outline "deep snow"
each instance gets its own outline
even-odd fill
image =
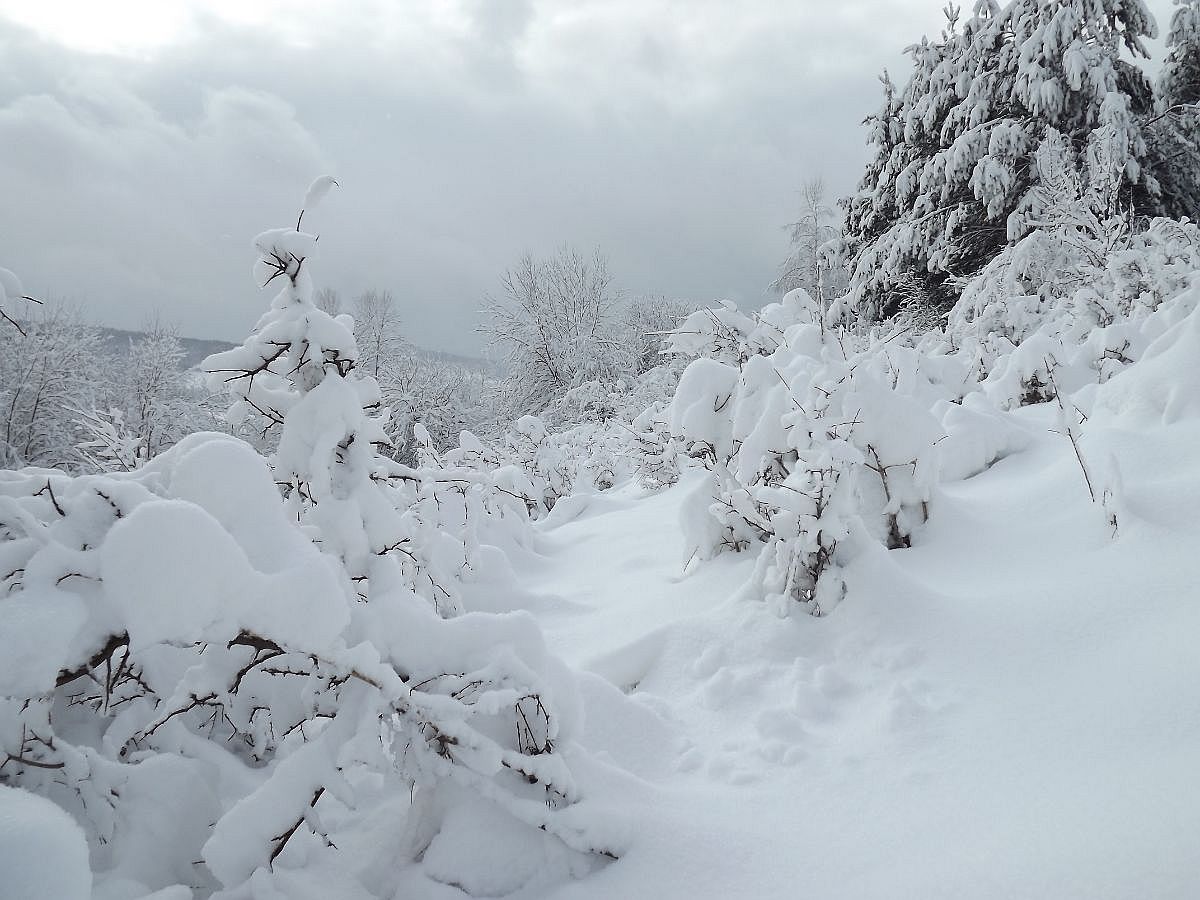
[[[306,857],[301,847],[272,873],[259,866],[261,854],[319,783],[336,782],[334,746],[357,713],[343,705],[330,726],[277,764],[267,780],[240,766],[223,768],[254,783],[208,782],[198,774],[224,752],[201,740],[135,765],[120,791],[138,816],[86,865],[82,835],[67,813],[24,791],[0,788],[0,899],[86,897],[95,871],[94,900],[138,900],[147,885],[186,882],[198,853],[239,898],[300,900],[511,896],[528,900],[719,898],[1045,898],[1049,900],[1200,897],[1200,807],[1194,782],[1200,751],[1200,662],[1196,653],[1200,483],[1193,450],[1200,442],[1200,320],[1194,313],[1163,333],[1128,369],[1071,397],[1087,420],[1068,432],[1055,402],[993,413],[1005,432],[993,463],[946,438],[960,463],[945,470],[908,550],[870,542],[845,565],[846,597],[826,616],[788,615],[754,589],[755,551],[698,559],[682,529],[705,471],[686,470],[680,484],[655,495],[630,486],[564,497],[532,532],[504,547],[482,546],[462,589],[465,614],[448,620],[397,615],[365,620],[378,644],[405,641],[403,657],[431,672],[486,665],[494,647],[522,648],[521,659],[555,676],[577,669],[579,692],[544,693],[573,737],[540,760],[561,763],[579,785],[581,819],[561,818],[588,846],[614,847],[618,860],[584,854],[475,795],[482,779],[413,795],[361,776],[362,804],[319,810],[335,853]],[[332,641],[340,624],[264,607],[253,621],[219,599],[268,596],[275,579],[292,579],[302,608],[318,609],[328,596],[324,558],[300,533],[283,528],[270,473],[254,453],[231,438],[190,438],[139,476],[169,485],[176,499],[147,498],[111,527],[99,571],[124,604],[156,585],[181,583],[169,598],[147,597],[132,643],[186,642],[197,630],[219,645],[239,627],[276,626],[318,648]],[[63,666],[77,598],[63,590],[13,604],[13,638],[54,637],[48,661],[17,651],[0,660],[0,679],[28,692],[44,690]],[[182,522],[196,549],[189,555],[140,552]],[[441,805],[429,835],[405,829],[411,809],[432,797]],[[67,563],[49,550],[24,569],[25,580],[57,583],[47,567]],[[179,885],[159,892],[160,900],[184,900],[191,891]],[[114,482],[129,503],[138,482]],[[203,491],[220,480],[232,493]],[[229,794],[223,815],[214,790]],[[180,858],[166,847],[196,847]]]
[[[846,598],[831,615],[783,617],[745,589],[754,564],[753,552],[689,560],[679,522],[698,470],[658,495],[631,486],[565,498],[538,528],[531,548],[487,551],[489,575],[465,586],[469,609],[526,609],[544,629],[549,650],[580,671],[584,726],[578,740],[596,760],[576,759],[604,815],[622,817],[626,851],[615,861],[577,872],[555,843],[480,803],[459,806],[417,864],[384,879],[398,897],[455,898],[503,893],[528,900],[636,898],[1048,898],[1192,898],[1200,891],[1200,809],[1194,784],[1200,749],[1200,662],[1196,653],[1200,478],[1194,463],[1200,420],[1156,386],[1154,367],[1134,369],[1098,390],[1080,447],[1085,460],[1121,487],[1115,536],[1104,507],[1090,500],[1082,471],[1052,403],[1007,414],[1028,439],[985,472],[938,487],[912,549],[886,551],[880,544],[848,566]],[[1,897],[25,876],[64,878],[63,897],[87,892],[79,835],[64,814],[32,795],[0,788],[9,828],[0,832],[6,852],[26,838],[38,853],[10,854]],[[283,871],[263,897],[367,897],[359,862],[397,839],[387,803],[348,833],[333,831],[344,867]],[[96,898],[142,896],[110,873],[96,883]],[[19,897],[58,897],[34,885]],[[1193,369],[1180,357],[1173,367],[1180,377]]]
[[[913,549],[878,552],[850,568],[848,597],[832,616],[779,618],[737,590],[751,573],[751,557],[725,556],[687,569],[676,519],[687,485],[650,497],[633,488],[565,501],[543,528],[539,557],[520,561],[522,577],[541,597],[531,605],[554,652],[598,677],[585,680],[586,743],[640,779],[628,855],[584,879],[525,896],[712,898],[1187,898],[1200,892],[1200,812],[1194,780],[1200,745],[1200,666],[1196,652],[1200,480],[1193,467],[1200,422],[1090,429],[1084,453],[1115,458],[1129,499],[1115,540],[1101,507],[1092,504],[1073,452],[1047,405],[1018,413],[1031,445],[973,478],[941,488]]]

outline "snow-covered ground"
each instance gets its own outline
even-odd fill
[[[1115,540],[1100,506],[1092,504],[1071,446],[1043,405],[1017,414],[1032,443],[981,474],[941,490],[912,550],[879,551],[852,566],[847,598],[831,616],[781,618],[737,590],[750,574],[752,558],[728,555],[687,567],[677,519],[688,484],[648,497],[635,488],[565,501],[543,528],[538,554],[514,561],[537,597],[528,600],[554,651],[596,677],[583,677],[587,724],[582,742],[636,776],[629,852],[615,864],[549,892],[554,898],[1065,898],[1195,897],[1200,889],[1200,813],[1195,778],[1200,752],[1200,607],[1197,597],[1200,479],[1193,462],[1200,422],[1091,429],[1083,452],[1115,457],[1128,498]],[[460,897],[459,891],[424,881],[429,897]]]

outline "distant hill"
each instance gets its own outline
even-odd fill
[[[487,360],[409,345],[410,352],[419,357],[440,364],[457,366],[489,375],[496,374],[498,368]],[[178,338],[185,351],[182,367],[188,369],[198,366],[207,356],[237,346],[231,342],[219,340],[185,337]],[[120,355],[126,353],[130,344],[145,336],[146,332],[105,327],[99,327],[114,354]]]
[[[188,369],[196,366],[205,358],[213,353],[232,348],[234,344],[224,341],[184,337],[178,338],[186,353],[181,366]],[[102,325],[99,329],[105,337],[114,354],[120,355],[126,352],[130,344],[145,336],[145,332],[104,327]]]

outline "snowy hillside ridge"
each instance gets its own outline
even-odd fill
[[[588,746],[607,750],[643,780],[629,850],[620,861],[567,890],[527,895],[597,900],[619,895],[687,900],[697,897],[980,900],[1023,897],[1087,900],[1149,896],[1186,900],[1196,893],[1190,836],[1200,824],[1188,779],[1200,746],[1194,641],[1200,621],[1195,595],[1196,500],[1200,493],[1192,448],[1200,435],[1197,409],[1162,420],[1166,384],[1194,398],[1196,324],[1191,320],[1149,356],[1100,387],[1080,444],[1087,460],[1115,460],[1123,476],[1123,510],[1116,538],[1101,508],[1091,501],[1071,443],[1060,431],[1056,403],[1037,404],[1002,413],[1023,447],[971,477],[938,485],[912,547],[890,552],[877,542],[845,564],[846,597],[830,616],[777,618],[737,589],[754,575],[754,554],[725,553],[680,575],[686,543],[673,529],[702,470],[685,472],[682,486],[648,497],[631,488],[564,502],[562,518],[546,531],[547,555],[527,570],[530,584],[556,601],[540,613],[550,644],[594,677],[585,681]]]
[[[964,292],[943,329],[924,334],[902,319],[874,329],[845,329],[840,308],[824,310],[800,288],[752,317],[731,307],[695,313],[667,342],[672,351],[694,358],[682,375],[670,412],[670,433],[685,454],[710,471],[682,515],[688,558],[708,559],[720,551],[761,547],[752,587],[783,615],[796,606],[816,615],[831,611],[846,593],[841,571],[871,545],[905,548],[926,520],[936,485],[969,477],[1028,442],[1004,412],[1028,403],[1054,403],[1062,432],[1075,448],[1089,491],[1116,528],[1120,474],[1104,459],[1088,459],[1079,446],[1097,386],[1147,355],[1157,340],[1192,316],[1197,304],[1194,276],[1200,265],[1200,231],[1193,224],[1159,219],[1137,236],[1087,214],[1086,203],[1068,207],[994,260]]]

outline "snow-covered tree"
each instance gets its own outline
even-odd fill
[[[486,409],[483,392],[488,382],[482,373],[420,351],[407,343],[382,370],[379,377],[382,400],[389,413],[386,429],[393,446],[390,456],[407,465],[416,465],[421,441],[417,440],[414,427],[421,424],[433,446],[445,450],[456,445],[461,431],[479,431],[484,424],[491,421],[491,411]]]
[[[1161,101],[1168,108],[1186,104],[1191,106],[1200,102],[1200,2],[1196,0],[1175,0],[1175,9],[1165,41],[1168,51],[1158,78],[1158,90]],[[1200,116],[1193,114],[1192,122]]]
[[[144,333],[130,342],[127,353],[113,356],[114,376],[102,399],[106,410],[81,410],[76,424],[85,440],[80,446],[84,458],[95,470],[104,470],[112,465],[127,471],[132,458],[142,462],[158,455],[186,435],[212,426],[211,417],[205,414],[199,387],[182,368],[185,351],[175,331],[156,319],[151,322]]]
[[[640,376],[663,364],[667,359],[663,354],[664,342],[668,334],[674,331],[685,318],[696,310],[697,304],[681,299],[672,299],[662,296],[633,297],[621,306],[613,336],[628,361],[627,373]]]
[[[21,331],[12,328],[0,337],[0,465],[7,467],[30,465],[71,468],[75,461],[74,450],[76,442],[74,422],[77,410],[95,408],[113,379],[112,363],[99,330],[85,322],[78,310],[59,306],[39,308],[23,321]]]
[[[131,344],[128,354],[111,355],[112,382],[93,408],[73,410],[80,467],[86,471],[130,471],[162,452],[188,434],[219,426],[213,410],[207,408],[206,399],[189,374],[179,369],[184,350],[172,333],[150,333]]]
[[[404,347],[400,316],[394,299],[390,291],[371,289],[365,291],[356,298],[353,305],[354,333],[361,355],[359,365],[364,372],[379,380],[382,369],[393,363]]]
[[[337,290],[329,287],[325,287],[317,290],[314,295],[314,302],[317,307],[328,314],[335,317],[343,312],[341,295]]]
[[[598,251],[589,259],[570,247],[563,247],[552,257],[540,260],[528,254],[502,277],[503,297],[485,300],[481,330],[507,368],[499,402],[509,418],[543,411],[551,402],[583,382],[610,378],[619,372],[622,361],[610,333],[619,311],[619,296],[612,283],[607,261]]]
[[[1178,0],[1165,43],[1168,51],[1157,81],[1158,103],[1143,124],[1149,150],[1149,165],[1153,175],[1160,185],[1162,197],[1162,214],[1174,218],[1187,217],[1194,220],[1200,215],[1200,81],[1200,3],[1195,0]]]
[[[779,275],[769,287],[781,296],[800,287],[821,303],[828,298],[839,296],[845,292],[847,276],[837,254],[830,252],[829,245],[840,237],[836,212],[827,202],[825,186],[821,178],[806,180],[800,191],[800,217],[788,225],[792,250],[780,267]]]
[[[1014,0],[1004,6],[994,0],[979,0],[973,15],[958,28],[956,9],[949,10],[950,24],[937,41],[924,41],[910,49],[915,69],[902,92],[887,91],[884,107],[871,121],[874,154],[856,194],[847,201],[847,238],[854,255],[851,309],[865,319],[895,313],[906,298],[947,310],[963,285],[1003,247],[1028,230],[1022,215],[1033,178],[1032,156],[1051,128],[1067,136],[1072,145],[1104,156],[1115,173],[1115,193],[1125,205],[1150,214],[1158,212],[1159,186],[1143,164],[1148,151],[1137,117],[1152,107],[1152,89],[1146,77],[1120,54],[1146,55],[1143,39],[1154,35],[1154,22],[1141,0]]]

